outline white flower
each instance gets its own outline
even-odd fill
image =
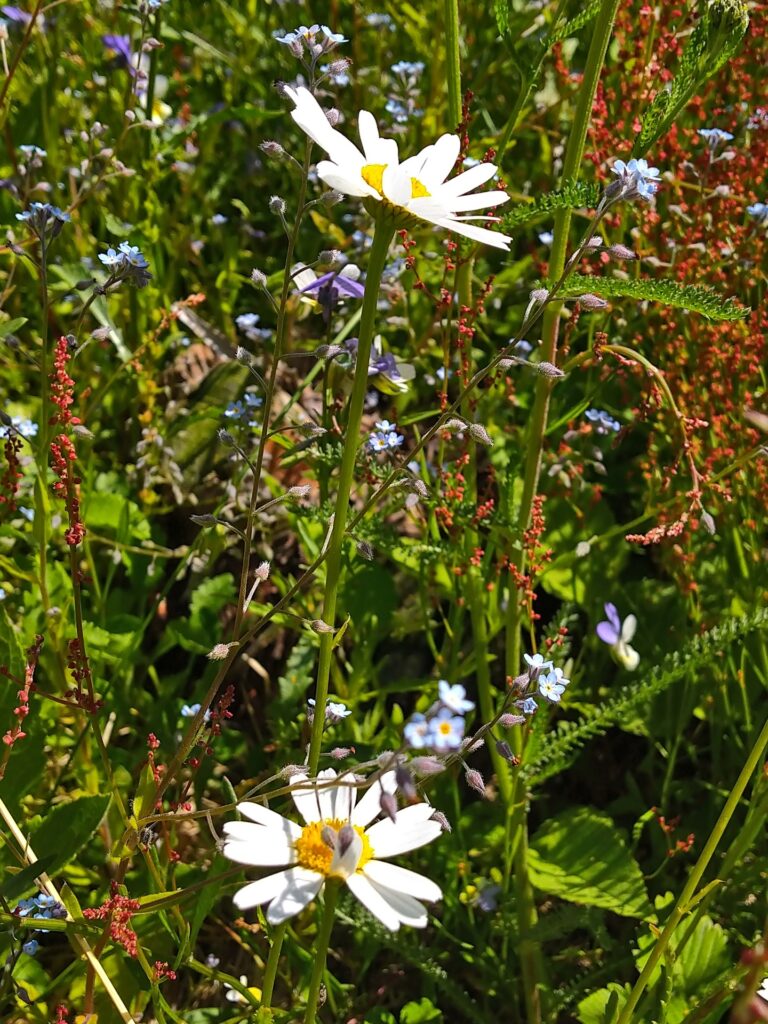
[[[534,670],[534,672],[543,673],[553,670],[553,664],[550,660],[545,660],[541,654],[537,653],[532,656],[525,653],[524,658],[530,669]]]
[[[396,820],[386,819],[370,824],[379,814],[382,793],[394,794],[396,787],[395,772],[387,772],[367,789],[359,802],[354,782],[341,780],[335,786],[336,772],[329,768],[310,780],[306,774],[295,775],[291,783],[293,800],[306,825],[302,826],[257,803],[239,803],[238,810],[252,822],[228,822],[224,827],[224,855],[238,863],[261,867],[286,866],[283,870],[246,885],[233,898],[240,911],[267,903],[267,921],[276,925],[299,913],[315,898],[328,878],[342,879],[359,901],[390,930],[397,931],[402,923],[419,928],[427,925],[427,911],[416,897],[433,902],[442,898],[440,887],[426,877],[383,860],[426,845],[441,833],[439,822],[431,820],[433,809],[428,803],[416,803],[396,812]]]
[[[567,680],[562,681],[562,679],[555,675],[555,670],[546,675],[539,678],[538,685],[540,694],[551,702],[559,702],[567,684]]]
[[[763,980],[760,988],[757,992],[757,995],[768,1002],[768,978]]]
[[[465,699],[466,695],[466,691],[464,687],[458,684],[452,686],[445,680],[439,680],[438,686],[439,690],[439,698],[443,705],[456,714],[462,715],[474,709],[475,703]]]
[[[331,157],[317,165],[317,174],[329,187],[345,194],[387,203],[398,211],[497,248],[508,249],[511,238],[467,221],[497,219],[468,212],[497,206],[508,201],[508,195],[502,190],[477,193],[472,191],[488,182],[498,169],[490,163],[481,163],[447,181],[460,152],[460,138],[447,133],[415,156],[400,162],[397,141],[381,138],[373,114],[363,109],[358,116],[358,128],[363,152],[332,126],[314,96],[305,87],[293,88],[287,85],[284,92],[296,104],[291,116],[310,138]]]

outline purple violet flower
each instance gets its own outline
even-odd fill
[[[615,605],[609,602],[604,605],[607,619],[599,622],[596,628],[596,634],[605,643],[610,646],[612,655],[618,664],[630,671],[636,669],[640,659],[638,652],[631,647],[630,642],[636,633],[637,621],[635,616],[631,614],[622,622]]]

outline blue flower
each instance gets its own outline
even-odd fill
[[[747,207],[747,213],[761,224],[768,223],[768,204],[760,203],[758,202]]]
[[[538,236],[540,242],[545,245],[551,245],[554,239],[553,233],[549,231],[541,232]]]
[[[392,31],[395,31],[395,26],[390,15],[385,13],[371,13],[365,16],[365,20],[370,27],[379,28],[386,28]]]
[[[529,667],[529,674],[536,675],[553,670],[553,661],[545,660],[542,654],[538,653],[531,656],[525,653],[523,658]]]
[[[112,248],[108,248],[106,253],[102,254],[98,254],[98,259],[106,266],[120,266],[123,262],[123,254]]]
[[[335,724],[351,715],[352,711],[343,704],[339,702],[328,700],[326,704],[325,713],[325,721],[329,724]],[[316,703],[315,699],[308,699],[308,703],[310,710],[310,716],[313,717]]]
[[[235,318],[235,322],[239,330],[251,341],[266,341],[271,337],[272,331],[266,328],[259,327],[260,318],[258,314],[252,313],[245,313],[239,315]]]
[[[132,50],[130,36],[126,35],[112,34],[106,34],[101,37],[102,43],[107,50],[113,51],[116,56],[118,62],[128,68],[132,76],[136,76],[136,69],[134,65],[134,55]]]
[[[22,951],[26,954],[30,956],[35,956],[39,948],[39,942],[34,938],[25,942],[22,946]]]
[[[435,751],[449,751],[458,749],[463,741],[465,724],[463,716],[456,715],[447,707],[443,707],[430,722],[428,737],[428,743]]]
[[[704,138],[708,142],[710,149],[714,150],[720,145],[735,138],[732,133],[716,128],[709,129],[705,128],[698,130],[698,134]]]
[[[147,268],[149,264],[138,247],[130,245],[126,240],[119,245],[119,249],[125,259],[131,266],[143,269]]]
[[[559,702],[568,682],[562,675],[562,671],[557,668],[545,675],[540,676],[538,682],[539,693],[544,697],[551,702]]]
[[[535,713],[538,707],[534,698],[532,697],[527,697],[521,701],[516,702],[517,706],[521,709],[524,715],[531,715]]]
[[[199,712],[201,707],[201,703],[195,703],[191,705],[183,704],[179,714],[183,718],[194,718]],[[203,718],[203,721],[207,723],[210,719],[210,710],[207,708]]]
[[[639,197],[649,202],[660,186],[660,172],[658,168],[649,166],[646,160],[633,158],[627,163],[619,159],[615,160],[611,171],[617,175],[621,198],[628,199]]]
[[[0,587],[0,601],[5,599],[7,595],[7,594],[4,588]]]
[[[404,442],[404,437],[396,432],[396,427],[385,420],[377,422],[376,427],[376,432],[372,433],[368,441],[369,447],[376,452],[382,452],[399,448]]]
[[[16,219],[26,223],[40,238],[50,227],[52,239],[60,233],[65,223],[72,221],[70,215],[59,208],[48,203],[33,202],[27,209],[21,213],[16,214]]]
[[[607,413],[593,408],[586,411],[585,417],[593,426],[594,431],[599,435],[605,435],[611,432],[618,432],[621,428],[621,424]]]
[[[403,731],[405,740],[410,747],[414,749],[424,749],[428,744],[430,729],[430,724],[422,713],[414,713],[406,724]]]
[[[400,61],[391,66],[391,71],[396,75],[404,77],[418,77],[423,73],[425,66],[424,62],[418,61],[413,62],[407,61]]]
[[[466,691],[464,687],[459,684],[451,685],[445,680],[439,680],[438,687],[439,698],[444,706],[455,714],[462,715],[474,709],[475,703],[465,699],[466,695]]]
[[[28,159],[32,159],[36,158],[41,159],[47,157],[47,151],[35,145],[20,145],[18,148],[21,153]]]
[[[18,434],[26,439],[30,439],[37,436],[38,432],[38,424],[27,418],[12,416],[10,425],[0,428],[0,436],[7,437],[14,433]]]
[[[221,226],[227,223],[229,219],[224,215],[219,213],[215,213],[210,219],[212,225],[217,226]]]
[[[139,247],[131,245],[128,241],[123,241],[116,249],[109,247],[106,253],[98,254],[99,260],[107,267],[111,269],[113,285],[126,281],[141,289],[148,283],[152,276],[148,270],[149,264]]]

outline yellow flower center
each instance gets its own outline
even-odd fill
[[[309,824],[304,827],[300,836],[294,844],[299,865],[328,877],[331,873],[334,850],[323,840],[322,833],[326,826],[338,835],[339,830],[348,822],[338,819],[326,819]],[[373,850],[363,828],[352,825],[362,842],[362,850],[356,871],[360,871],[373,856]]]
[[[412,198],[417,198],[430,197],[431,194],[420,180],[414,177],[411,177]]]
[[[441,721],[438,725],[438,732],[443,735],[447,736],[451,735],[453,729],[450,721]]]
[[[368,164],[363,166],[361,173],[363,180],[371,187],[382,196],[382,187],[383,175],[387,165],[383,164]]]

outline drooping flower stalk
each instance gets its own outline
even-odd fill
[[[362,306],[354,380],[348,408],[345,439],[339,476],[334,518],[328,549],[322,620],[332,627],[335,621],[344,539],[355,464],[360,438],[360,427],[365,397],[368,387],[368,370],[377,312],[377,305],[381,282],[389,248],[396,226],[393,218],[386,212],[376,219]],[[319,661],[315,698],[315,709],[309,755],[309,771],[316,775],[322,742],[334,637],[334,632],[321,634]]]

